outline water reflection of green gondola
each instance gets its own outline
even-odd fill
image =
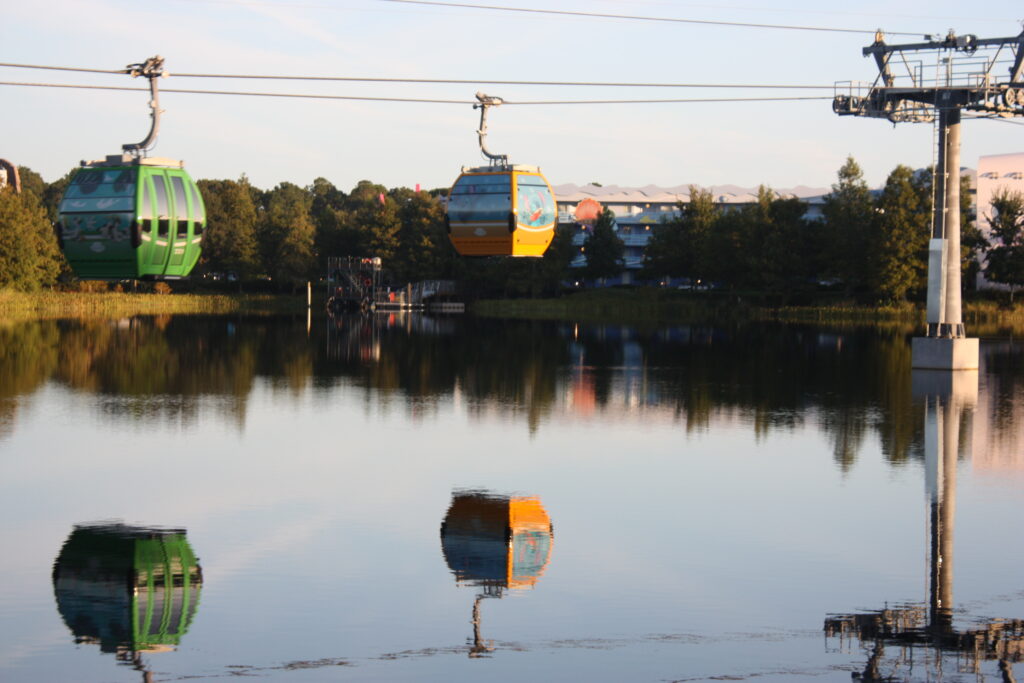
[[[76,526],[64,544],[53,568],[53,582],[58,611],[78,643],[98,644],[102,652],[115,653],[118,659],[145,672],[140,653],[173,650],[189,628],[197,608],[202,581],[201,569],[182,529],[158,529],[105,523]]]
[[[474,636],[469,655],[475,658],[493,650],[489,642],[482,639],[480,631],[480,601],[487,597],[501,598],[506,589],[530,589],[543,573],[550,557],[553,538],[553,527],[547,513],[537,498],[505,496],[479,491],[455,492],[441,528],[441,541],[444,557],[458,584],[473,586],[481,590],[474,601],[473,614]]]

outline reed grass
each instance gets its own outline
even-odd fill
[[[305,309],[305,298],[265,294],[170,294],[115,292],[75,292],[54,290],[28,293],[9,290],[0,290],[0,316],[7,320],[69,318],[112,318],[142,315],[186,314],[275,313],[294,312]]]
[[[476,314],[484,316],[613,323],[708,323],[768,321],[813,324],[834,327],[854,327],[867,326],[891,328],[909,332],[925,328],[925,310],[923,305],[911,303],[873,306],[846,301],[834,301],[827,304],[799,306],[770,306],[760,303],[753,297],[670,293],[657,290],[610,290],[585,291],[553,299],[483,300],[474,303],[471,310]],[[965,301],[963,315],[970,336],[993,336],[1024,335],[1024,302],[1012,307],[993,301]]]

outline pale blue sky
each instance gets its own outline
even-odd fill
[[[396,4],[370,0],[173,0],[143,3],[125,0],[0,0],[0,58],[3,62],[115,69],[160,53],[171,76],[160,83],[165,88],[197,88],[471,100],[477,89],[509,100],[709,97],[758,95],[749,91],[616,89],[481,85],[327,84],[175,78],[174,73],[225,73],[470,79],[740,83],[831,85],[838,80],[872,80],[877,67],[860,52],[873,38],[868,34],[806,32],[553,16]],[[553,184],[598,182],[623,185],[734,184],[749,186],[829,186],[847,155],[853,154],[874,186],[899,162],[917,167],[931,164],[931,126],[835,116],[827,100],[777,103],[503,106],[490,115],[489,147],[519,163],[539,165]],[[463,166],[480,162],[475,133],[478,114],[468,105],[290,100],[166,93],[162,98],[162,132],[152,155],[184,159],[195,178],[236,178],[244,172],[261,188],[286,180],[304,185],[321,175],[347,191],[361,178],[393,186],[448,186]],[[793,0],[765,3],[742,0],[721,4],[649,0],[495,0],[488,4],[608,13],[945,34],[948,29],[992,38],[1019,34],[1024,11],[1017,0],[965,3],[944,0],[846,3]],[[0,156],[35,169],[51,181],[82,160],[118,152],[122,143],[141,141],[149,127],[146,94],[2,86]],[[969,120],[963,134],[963,165],[976,166],[978,156],[1024,151],[1024,126]],[[123,76],[67,73],[0,68],[0,80],[142,86],[144,81]],[[890,43],[917,39],[894,36]]]

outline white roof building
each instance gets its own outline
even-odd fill
[[[591,198],[610,208],[620,218],[635,214],[657,212],[675,212],[677,203],[690,201],[690,184],[663,187],[650,185],[638,188],[622,187],[616,185],[602,186],[591,184],[580,186],[573,184],[564,184],[553,187],[559,207],[559,222],[572,222],[572,211],[577,203],[587,198]],[[721,185],[702,188],[710,190],[715,202],[722,205],[742,205],[757,201],[758,188],[745,188],[734,185]],[[820,206],[829,189],[800,186],[794,188],[782,189],[771,188],[775,193],[784,197],[798,197],[809,204],[807,217],[812,218],[820,214]]]
[[[991,202],[994,195],[998,192],[1005,190],[1024,194],[1024,152],[980,157],[977,172],[977,192],[976,196],[977,218],[977,225],[986,239],[992,242],[990,223],[992,212]],[[984,279],[983,274],[978,274],[978,288],[993,288],[998,286]]]

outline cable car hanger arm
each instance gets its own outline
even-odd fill
[[[151,98],[149,105],[151,109],[151,128],[145,139],[138,143],[131,143],[122,145],[122,151],[136,157],[144,156],[145,152],[153,146],[159,131],[159,119],[163,111],[159,109],[159,93],[157,79],[165,75],[163,68],[164,58],[159,55],[148,59],[143,63],[128,65],[125,72],[133,77],[142,76],[146,77],[149,83]]]
[[[499,97],[489,96],[481,92],[477,92],[476,97],[480,104],[473,104],[474,109],[478,108],[481,109],[480,127],[477,132],[480,146],[482,152],[490,161],[492,165],[498,165],[502,167],[508,167],[508,156],[504,154],[493,154],[486,149],[485,142],[485,138],[487,134],[486,119],[488,106],[498,106],[503,103],[503,99]]]

